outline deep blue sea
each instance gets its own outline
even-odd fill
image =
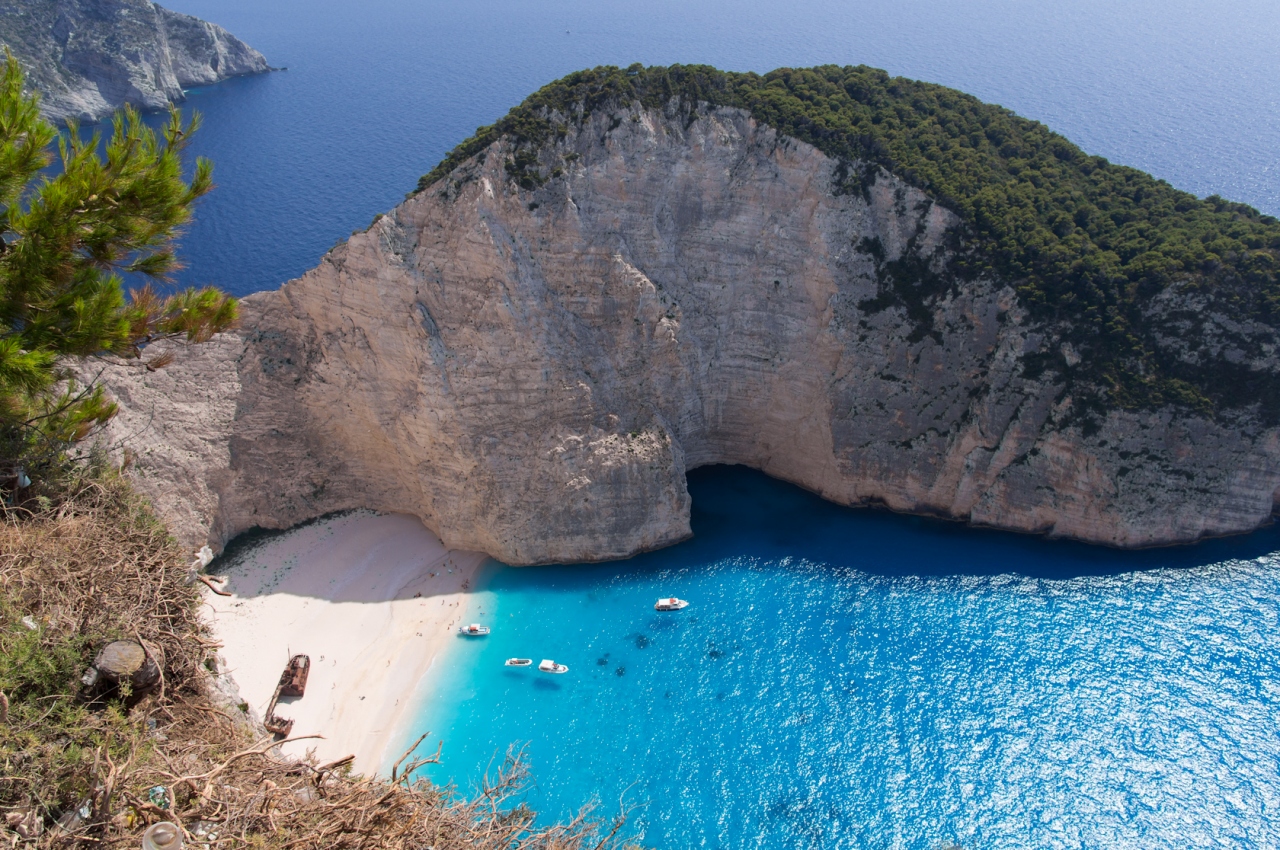
[[[444,764],[431,775],[467,787],[512,745],[524,745],[535,782],[527,800],[551,819],[565,815],[596,793],[607,815],[623,800],[637,806],[630,823],[653,848],[1144,848],[1280,848],[1280,628],[1280,533],[1273,531],[1188,548],[1128,554],[834,506],[745,470],[713,469],[692,473],[695,540],[622,563],[518,570],[492,565],[471,604],[496,629],[489,639],[460,645],[432,676],[418,729],[445,740]],[[1044,122],[1093,153],[1146,170],[1198,195],[1217,193],[1280,215],[1280,4],[1270,0],[521,0],[168,0],[168,6],[221,23],[289,70],[192,91],[188,103],[206,116],[194,150],[215,160],[218,188],[183,242],[184,283],[214,283],[241,294],[276,286],[313,266],[324,251],[399,201],[451,147],[553,78],[595,64],[702,62],[733,70],[859,62],[962,89]],[[560,678],[503,668],[507,655],[557,658],[571,668]],[[686,612],[658,616],[652,602],[669,593],[693,600]]]
[[[289,70],[192,91],[187,104],[207,118],[193,148],[214,160],[220,189],[204,202],[184,247],[189,265],[183,283],[213,283],[239,294],[274,287],[314,266],[323,252],[397,203],[453,146],[546,83],[574,70],[599,65],[705,63],[740,71],[830,63],[873,65],[893,73],[953,86],[1046,123],[1094,154],[1144,169],[1200,196],[1216,193],[1280,215],[1280,4],[1273,0],[467,0],[166,0],[166,6],[220,23]]]

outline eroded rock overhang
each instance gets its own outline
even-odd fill
[[[1176,411],[1109,412],[1086,428],[1065,386],[1027,366],[1052,340],[1028,319],[1007,280],[951,275],[950,262],[965,240],[959,219],[919,190],[880,169],[861,191],[847,190],[840,163],[734,109],[702,107],[695,115],[632,106],[595,114],[539,151],[553,175],[536,189],[521,189],[508,175],[509,143],[501,140],[324,257],[318,267],[278,290],[245,298],[242,326],[157,372],[119,368],[108,380],[122,407],[109,438],[130,447],[135,477],[187,544],[220,543],[249,527],[287,527],[329,511],[360,507],[416,514],[451,547],[479,550],[512,564],[606,560],[677,542],[690,534],[686,470],[711,463],[746,464],[847,505],[868,504],[1123,547],[1176,543],[1253,529],[1269,520],[1280,481],[1280,434],[1246,415],[1213,418]],[[885,271],[905,262],[928,281],[918,293]]]

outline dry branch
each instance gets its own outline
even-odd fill
[[[232,593],[221,589],[209,576],[198,573],[194,576],[209,588],[213,592],[217,595],[227,597],[232,596]]]
[[[34,736],[43,742],[31,753],[53,752],[55,735],[46,729],[60,699],[71,699],[70,692],[25,715],[15,715],[16,701],[8,709],[8,724],[0,726],[0,811],[20,813],[23,832],[40,827],[40,836],[21,844],[25,847],[137,848],[145,826],[164,818],[185,827],[188,846],[209,850],[244,847],[406,850],[473,848],[500,850],[580,850],[618,847],[622,817],[604,824],[585,809],[567,823],[537,826],[534,813],[517,801],[529,777],[517,751],[472,799],[419,778],[421,767],[438,762],[441,754],[414,757],[425,735],[395,763],[391,780],[348,774],[352,756],[322,765],[281,755],[277,741],[255,740],[249,719],[214,694],[208,674],[217,646],[198,617],[200,589],[187,583],[189,554],[181,551],[120,481],[86,480],[72,493],[45,507],[7,507],[0,515],[0,593],[6,603],[31,614],[49,636],[72,633],[93,637],[89,657],[108,639],[133,638],[163,663],[163,688],[142,700],[122,722],[102,710],[89,713],[83,735],[88,754],[82,776],[69,783],[86,789],[91,816],[55,828],[53,821],[79,809],[84,797],[54,798],[47,789],[70,780],[54,774],[54,762],[5,763],[19,736]],[[20,839],[15,825],[0,825],[0,848]],[[0,721],[6,716],[0,694]]]

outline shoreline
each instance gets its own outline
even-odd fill
[[[436,652],[405,693],[397,724],[390,731],[383,746],[380,764],[369,771],[388,776],[394,764],[425,731],[426,737],[413,752],[411,756],[430,756],[443,741],[441,728],[422,725],[427,716],[427,705],[440,691],[445,676],[458,671],[458,667],[449,663],[452,659],[443,652]],[[486,555],[468,575],[469,590],[460,596],[458,605],[454,608],[456,621],[445,628],[448,634],[457,640],[456,627],[472,621],[491,626],[497,625],[496,613],[484,596],[486,575],[498,563]],[[449,646],[462,648],[471,643],[473,639],[465,639]],[[432,719],[439,720],[437,708],[431,715]]]
[[[304,697],[280,699],[276,714],[295,720],[290,737],[322,736],[286,744],[282,751],[300,757],[310,750],[321,763],[354,755],[354,770],[373,775],[399,756],[387,750],[398,744],[426,696],[421,682],[457,638],[454,630],[467,613],[467,603],[477,572],[488,559],[483,553],[449,550],[414,516],[356,511],[299,527],[260,543],[213,570],[228,577],[227,598],[205,590],[205,600],[223,668],[257,718],[264,716],[277,681],[291,654],[304,653],[311,657],[311,669]]]

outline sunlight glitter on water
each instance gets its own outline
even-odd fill
[[[1280,735],[1271,716],[1280,680],[1280,558],[1276,531],[1186,548],[1124,553],[835,506],[746,470],[723,468],[693,472],[694,541],[612,565],[521,569],[491,566],[475,604],[495,626],[491,638],[456,647],[434,677],[414,734],[431,729],[444,741],[444,763],[430,775],[467,786],[511,746],[524,744],[536,784],[527,800],[549,817],[563,816],[596,793],[608,815],[621,797],[640,806],[631,820],[647,846],[936,848],[1269,846],[1280,842]],[[557,677],[502,667],[514,655],[566,662],[570,673]],[[693,602],[683,613],[656,614],[653,601],[671,593]]]

